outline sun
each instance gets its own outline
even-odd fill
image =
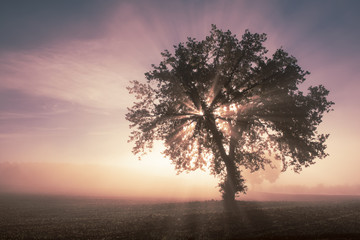
[[[189,99],[188,95],[184,93],[180,95],[182,100],[179,105],[179,113],[174,115],[172,119],[181,121],[182,123],[177,126],[173,131],[172,137],[168,139],[168,143],[175,143],[182,146],[186,149],[186,153],[182,156],[192,164],[197,163],[199,159],[203,159],[202,161],[210,162],[210,160],[214,157],[212,153],[205,152],[205,150],[201,149],[203,143],[201,143],[202,140],[194,136],[194,132],[199,130],[199,126],[205,126],[208,121],[214,121],[216,127],[223,136],[225,141],[229,141],[232,135],[235,136],[238,129],[236,129],[236,122],[238,118],[245,115],[245,107],[238,103],[231,103],[221,104],[214,102],[216,101],[220,102],[218,96],[220,94],[221,86],[217,78],[215,78],[210,88],[203,96],[201,101],[206,104],[195,106],[194,102]],[[194,169],[198,166],[194,166],[189,167]]]

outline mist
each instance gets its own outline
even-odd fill
[[[200,181],[194,182],[194,176],[187,177],[181,176],[171,178],[165,175],[160,176],[143,171],[143,172],[113,164],[103,164],[56,162],[19,162],[17,163],[0,163],[0,192],[67,195],[80,196],[97,196],[112,197],[133,198],[187,200],[200,200],[216,198],[219,194],[216,188],[207,182]]]
[[[154,174],[145,171],[141,172],[120,165],[110,164],[55,162],[5,162],[0,164],[0,193],[48,194],[53,195],[87,196],[96,197],[111,197],[131,199],[169,201],[186,201],[220,199],[220,195],[217,186],[206,181],[201,181],[198,175],[190,174],[183,174],[172,177],[164,175]],[[279,169],[271,171],[258,172],[254,174],[247,173],[249,190],[247,194],[239,196],[238,200],[287,200],[291,199],[296,200],[296,198],[289,195],[360,195],[360,185],[341,185],[335,186],[317,185],[313,186],[295,185],[286,185],[276,184],[276,179],[279,175]],[[214,178],[214,183],[218,180]]]

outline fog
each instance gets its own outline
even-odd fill
[[[119,165],[103,164],[55,162],[19,162],[15,163],[0,163],[0,192],[7,193],[46,194],[81,196],[90,196],[111,197],[160,200],[183,201],[220,199],[221,195],[216,186],[218,179],[209,182],[200,177],[195,174],[183,174],[172,177],[166,175],[152,174],[146,171],[142,172]],[[252,174],[247,173],[246,177],[249,188],[247,195],[240,195],[238,199],[251,200],[287,200],[292,199],[288,194],[335,195],[360,195],[360,185],[343,185],[335,186],[317,185],[313,186],[299,185],[281,185],[276,183],[276,178],[279,174],[279,170],[273,169],[273,172],[269,171]]]

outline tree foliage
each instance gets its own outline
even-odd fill
[[[322,120],[323,114],[330,111],[333,102],[327,100],[328,90],[322,85],[310,87],[307,93],[300,91],[298,86],[306,80],[307,72],[297,65],[297,60],[282,49],[278,49],[272,56],[268,56],[267,51],[263,44],[266,40],[266,34],[252,34],[247,29],[240,40],[229,31],[224,32],[213,25],[209,35],[202,42],[190,37],[187,42],[176,45],[173,53],[167,50],[162,53],[163,59],[159,65],[152,65],[152,70],[146,73],[147,83],[132,80],[132,86],[128,88],[130,93],[135,94],[137,101],[128,111],[126,118],[131,124],[132,131],[129,141],[134,142],[133,153],[138,154],[144,153],[153,146],[154,141],[163,141],[165,148],[163,154],[173,161],[177,172],[209,168],[213,174],[222,178],[221,188],[224,199],[227,195],[231,198],[238,192],[246,192],[246,187],[240,172],[243,167],[255,172],[275,160],[282,161],[283,171],[291,165],[296,172],[314,163],[317,158],[327,157],[325,142],[329,135],[317,133],[317,128]]]

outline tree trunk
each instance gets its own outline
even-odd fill
[[[226,176],[224,180],[224,182],[222,186],[222,197],[224,201],[224,207],[227,212],[236,212],[237,210],[235,198],[236,194],[239,190],[239,188],[241,185],[240,180],[240,176],[232,159],[228,158],[227,165],[225,162],[226,168]]]
[[[226,171],[226,176],[223,183],[220,184],[222,192],[222,197],[224,201],[224,206],[226,211],[235,211],[236,207],[235,196],[237,192],[243,189],[243,180],[240,175],[240,172],[237,170],[234,159],[227,154],[224,148],[222,140],[222,136],[219,132],[216,126],[214,118],[209,118],[208,122],[208,126],[210,130],[213,135],[214,140],[219,150],[221,157],[225,163]]]

